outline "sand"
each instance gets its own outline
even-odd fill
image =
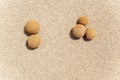
[[[0,0],[0,80],[120,80],[120,0]],[[90,21],[86,27],[92,27],[96,29],[97,33],[97,37],[91,41],[87,41],[81,38],[80,40],[76,40],[70,37],[70,33],[71,29],[75,26],[78,18],[83,15],[89,16]],[[41,29],[39,33],[42,39],[42,43],[39,48],[33,50],[29,50],[26,46],[26,40],[28,37],[24,32],[24,27],[26,22],[31,19],[37,19],[41,25]]]

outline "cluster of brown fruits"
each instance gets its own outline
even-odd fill
[[[96,36],[96,32],[95,29],[91,28],[86,28],[86,24],[87,25],[89,20],[87,16],[83,16],[79,18],[78,23],[80,23],[76,25],[72,30],[72,35],[76,38],[78,39],[85,36],[86,38],[86,39],[90,40],[94,38]],[[29,20],[25,26],[25,28],[24,28],[26,32],[30,34],[30,36],[27,40],[27,46],[32,49],[33,49],[37,48],[40,44],[41,43],[41,39],[39,35],[36,33],[38,33],[40,29],[40,25],[39,25],[38,21],[34,20]]]
[[[37,33],[38,33],[40,29],[40,25],[39,25],[38,21],[34,20],[29,20],[25,26],[25,28],[24,28],[27,33],[31,35],[30,36],[27,40],[27,45],[30,49],[34,49],[38,47],[39,46],[41,42],[41,38],[40,37]]]
[[[87,25],[89,20],[87,16],[83,16],[78,19],[78,23],[72,30],[72,35],[76,38],[78,39],[85,36],[85,38],[88,40],[92,40],[95,36],[96,38],[96,33],[95,29],[91,28],[86,28],[86,24]]]

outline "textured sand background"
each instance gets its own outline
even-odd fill
[[[0,80],[120,80],[120,0],[0,0]],[[76,23],[77,19],[83,15],[89,16],[90,20],[88,27],[94,27],[97,31],[97,37],[93,40],[89,42],[82,39],[78,40],[74,40],[70,38],[69,33],[71,29]],[[38,19],[41,25],[41,29],[39,33],[42,38],[42,44],[38,49],[32,50],[27,49],[25,45],[26,39],[29,37],[25,35],[23,30],[24,26],[29,19]]]

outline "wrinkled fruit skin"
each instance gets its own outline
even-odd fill
[[[40,45],[41,41],[40,36],[38,35],[31,35],[28,39],[27,41],[28,47],[32,48],[32,49],[36,48]]]
[[[76,25],[72,30],[72,34],[74,37],[79,39],[80,38],[84,36],[85,34],[86,29],[85,26],[78,24],[80,25]]]
[[[78,23],[84,25],[84,26],[87,25],[89,20],[87,16],[83,16],[79,18]]]
[[[89,41],[90,40],[96,37],[96,33],[95,29],[90,28],[86,30],[86,37]]]
[[[38,33],[38,32],[40,29],[39,23],[35,20],[30,20],[30,22],[29,20],[25,26],[25,31],[31,34],[33,34]]]

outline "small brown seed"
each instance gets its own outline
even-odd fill
[[[40,36],[38,35],[32,35],[28,38],[27,43],[28,45],[27,46],[33,49],[38,47],[40,45],[41,41]]]
[[[87,16],[81,16],[78,21],[78,23],[83,25],[87,25],[89,20]]]
[[[72,35],[77,38],[79,39],[80,38],[84,36],[85,34],[85,30],[86,30],[85,26],[81,25],[81,24],[77,25],[72,29]]]
[[[89,40],[94,39],[92,38],[96,37],[96,33],[95,29],[91,28],[90,28],[86,30],[86,38]]]
[[[29,20],[25,26],[25,30],[29,33],[32,34],[38,33],[38,32],[40,28],[39,23],[35,20]]]

